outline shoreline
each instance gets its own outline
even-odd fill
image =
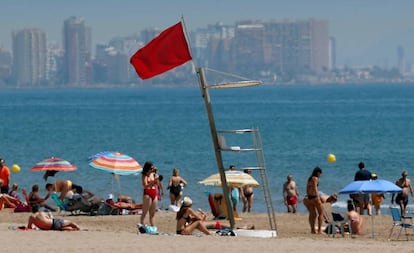
[[[277,237],[271,238],[263,238],[239,236],[207,236],[197,233],[192,236],[175,235],[175,212],[158,211],[155,220],[160,235],[137,234],[136,225],[139,221],[139,215],[88,216],[82,215],[75,216],[67,215],[62,218],[73,220],[80,225],[82,231],[69,232],[25,230],[13,230],[8,227],[26,225],[28,213],[12,213],[8,210],[0,212],[0,238],[13,238],[13,240],[8,239],[1,244],[4,251],[55,252],[65,250],[65,252],[87,250],[91,252],[110,252],[114,251],[123,252],[140,249],[155,252],[164,252],[168,250],[184,252],[211,252],[226,249],[226,252],[240,252],[247,249],[257,251],[270,252],[277,248],[282,252],[303,252],[311,250],[316,250],[321,253],[330,252],[334,249],[342,251],[348,250],[380,252],[388,252],[396,250],[411,250],[414,245],[414,236],[409,237],[410,241],[405,241],[405,235],[401,235],[400,241],[387,241],[388,235],[393,220],[390,215],[374,216],[374,222],[375,237],[371,239],[371,217],[364,215],[364,222],[363,235],[352,238],[348,235],[343,238],[339,235],[334,238],[323,235],[310,234],[307,214],[298,214],[276,213],[277,231]],[[241,214],[242,221],[237,221],[236,226],[247,224],[254,224],[257,230],[269,230],[267,214],[259,213]],[[63,216],[55,214],[55,218]]]

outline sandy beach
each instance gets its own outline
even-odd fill
[[[306,214],[292,214],[278,213],[276,217],[278,234],[276,238],[263,238],[239,236],[232,237],[228,236],[218,236],[214,237],[197,234],[190,236],[179,236],[174,234],[175,228],[175,212],[159,211],[156,217],[159,234],[155,235],[137,234],[136,224],[139,220],[139,215],[97,216],[90,216],[80,215],[76,216],[68,215],[64,217],[78,223],[84,231],[69,232],[25,230],[13,229],[17,226],[26,225],[29,213],[12,213],[8,210],[0,212],[0,239],[2,251],[7,252],[134,252],[142,250],[146,252],[217,252],[225,250],[227,252],[241,252],[247,249],[251,252],[272,252],[276,250],[280,252],[330,252],[334,251],[341,252],[347,251],[362,252],[387,252],[396,251],[413,252],[414,242],[414,236],[410,236],[407,242],[404,235],[398,240],[387,241],[392,222],[390,215],[374,216],[374,222],[375,238],[371,237],[371,217],[365,215],[364,235],[352,238],[348,236],[344,238],[338,236],[334,238],[323,235],[310,234]],[[248,224],[254,224],[256,230],[269,229],[269,224],[267,214],[242,214],[242,220],[237,222],[236,227]]]

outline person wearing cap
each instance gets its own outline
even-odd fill
[[[206,214],[203,212],[195,212],[192,208],[192,200],[188,197],[184,197],[179,211],[177,213],[176,218],[177,222],[176,231],[177,234],[186,235],[191,235],[194,230],[197,229],[207,235],[212,235],[206,226],[205,222],[206,218]]]
[[[395,203],[399,205],[400,207],[402,217],[403,216],[405,215],[406,205],[407,207],[409,194],[410,192],[413,200],[414,200],[413,188],[412,187],[411,181],[408,177],[408,173],[405,169],[401,174],[401,178],[396,181],[395,184],[401,188],[403,190],[399,193],[398,193],[395,199]],[[394,201],[394,193],[392,196],[391,202],[393,205]]]
[[[9,193],[9,187],[10,177],[11,175],[10,170],[5,164],[5,162],[3,158],[0,158],[0,180],[1,178],[3,180],[3,184],[0,189],[0,193]]]
[[[385,197],[384,194],[376,193],[372,193],[371,195],[372,205],[375,207],[376,215],[380,215],[381,213],[380,206],[382,202]],[[373,180],[377,180],[378,178],[377,174],[373,173],[372,172],[371,179]]]
[[[191,235],[196,228],[207,235],[215,235],[215,233],[210,232],[209,229],[214,229],[220,231],[220,229],[232,229],[229,221],[206,221],[207,214],[200,209],[199,208],[197,212],[192,209],[192,201],[188,196],[184,197],[179,210],[176,215],[177,224],[176,229],[176,233],[182,235]],[[253,229],[256,227],[253,225],[246,225],[242,226],[238,226],[237,229]]]

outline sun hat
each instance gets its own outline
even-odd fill
[[[190,198],[186,196],[186,197],[183,198],[182,205],[184,207],[188,207],[192,205],[192,201],[191,198]]]
[[[113,194],[108,194],[107,199],[113,199]]]

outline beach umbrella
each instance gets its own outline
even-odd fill
[[[117,152],[107,152],[93,160],[88,164],[93,168],[111,173],[118,175],[131,175],[136,174],[142,171],[142,166],[133,158],[125,154]]]
[[[102,151],[88,157],[88,161],[91,162],[96,159],[104,155],[110,154],[111,153],[115,153],[115,151]]]
[[[339,194],[367,194],[378,193],[382,194],[387,193],[395,193],[400,192],[403,190],[402,189],[393,183],[389,181],[380,179],[375,179],[377,180],[372,180],[354,181],[345,186],[342,190],[339,191]],[[372,237],[374,237],[374,215],[371,215],[372,233]]]
[[[229,170],[225,172],[227,183],[228,185],[234,187],[242,187],[247,185],[250,186],[255,187],[259,186],[259,183],[249,174],[245,173],[241,171],[234,170],[232,171]],[[198,182],[200,184],[208,186],[221,186],[221,180],[220,175],[221,174],[217,173],[210,176],[203,180]]]
[[[142,171],[142,166],[133,158],[125,154],[120,153],[116,152],[103,151],[103,152],[98,153],[90,157],[97,157],[92,159],[91,158],[89,165],[93,168],[103,171],[111,173],[113,175],[112,182],[112,193],[113,191],[113,183],[114,179],[118,182],[118,190],[121,194],[121,187],[119,177],[121,175],[134,175]]]
[[[380,193],[395,193],[400,192],[403,190],[401,188],[396,185],[396,184],[386,180],[379,179],[375,180],[354,181],[347,185],[338,193],[343,194],[359,194]]]
[[[45,173],[43,177],[46,181],[49,176],[54,176],[57,172],[62,171],[72,171],[78,169],[74,165],[67,161],[61,158],[56,157],[52,157],[43,160],[39,162],[29,170],[32,171],[45,171]]]

